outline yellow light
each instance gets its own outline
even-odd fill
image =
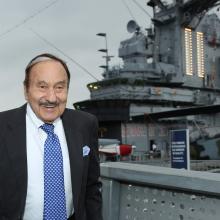
[[[195,33],[197,34],[197,73],[199,77],[204,77],[205,73],[204,62],[204,45],[203,34],[204,33],[200,32]]]
[[[96,90],[98,89],[98,86],[94,86],[93,89]]]
[[[193,75],[193,70],[192,53],[192,30],[188,28],[185,28],[184,32],[185,36],[185,60],[186,74],[189,75]]]

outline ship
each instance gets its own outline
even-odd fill
[[[135,20],[130,20],[127,25],[127,31],[131,34],[130,38],[120,42],[119,55],[123,62],[123,66],[109,66],[108,48],[101,51],[106,53],[106,65],[104,66],[103,79],[99,81],[89,83],[87,87],[90,92],[90,99],[74,103],[74,108],[91,113],[97,116],[99,123],[99,136],[103,139],[118,139],[121,143],[135,146],[135,151],[144,154],[151,151],[154,143],[168,157],[170,144],[170,131],[174,129],[187,128],[190,134],[191,154],[192,159],[220,159],[220,59],[220,20],[217,14],[220,1],[216,0],[175,0],[170,3],[158,0],[148,0],[145,5],[153,10],[152,24],[145,29],[141,28]],[[106,37],[104,33],[99,34]]]

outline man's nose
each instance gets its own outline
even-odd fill
[[[51,102],[56,102],[57,99],[55,91],[52,87],[51,89],[48,89],[47,94],[47,100]]]

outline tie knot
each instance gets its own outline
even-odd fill
[[[54,125],[52,124],[46,124],[48,123],[44,124],[41,126],[39,127],[42,128],[47,134],[51,133],[54,133]]]

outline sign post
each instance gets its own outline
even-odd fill
[[[183,129],[179,130],[172,130],[170,131],[171,143],[171,167],[174,168],[179,168],[179,169],[183,168],[189,170],[190,170],[190,158],[189,139],[189,129]]]

